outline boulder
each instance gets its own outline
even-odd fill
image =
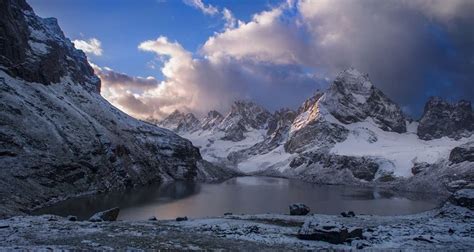
[[[75,216],[69,215],[71,216],[67,216],[67,220],[72,221],[77,221],[77,217]]]
[[[176,221],[180,222],[181,221],[187,221],[188,220],[187,216],[183,216],[185,217],[178,217],[177,216]]]
[[[118,207],[114,207],[116,208],[109,209],[95,214],[88,220],[93,222],[110,221],[116,221],[120,210]]]
[[[291,215],[306,215],[310,212],[310,208],[307,206],[301,203],[296,203],[298,204],[292,204],[289,206],[290,214]]]
[[[157,218],[154,216],[150,216],[152,217],[148,218],[148,221],[157,221]]]
[[[467,208],[471,210],[474,210],[474,189],[461,189],[456,192],[447,200],[454,205],[463,207]]]
[[[298,232],[297,237],[303,240],[313,240],[322,241],[334,244],[342,244],[350,241],[356,239],[363,239],[363,232],[361,228],[355,227],[346,227],[341,224],[336,222],[330,221],[323,223],[317,220],[307,220],[303,225]]]
[[[467,143],[460,146],[454,148],[451,152],[449,158],[450,161],[454,163],[460,163],[466,161],[470,162],[474,162],[474,141],[472,141]]]
[[[411,170],[413,175],[416,175],[428,169],[431,165],[429,163],[423,162],[418,162],[420,163],[415,163]]]
[[[353,211],[349,211],[347,212],[342,212],[341,215],[343,217],[349,218],[350,217],[355,217],[355,213]]]

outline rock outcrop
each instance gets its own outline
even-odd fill
[[[450,161],[456,163],[460,163],[465,161],[470,162],[474,162],[474,141],[473,141],[454,148],[451,152],[449,158]]]
[[[296,203],[298,204],[292,204],[289,206],[290,214],[291,215],[306,215],[310,212],[310,208],[307,206],[301,203]]]
[[[99,93],[100,89],[100,80],[96,77],[83,52],[75,49],[73,43],[65,37],[58,24],[56,18],[38,18],[35,14],[30,6],[23,0],[5,0],[0,2],[0,23],[2,28],[0,31],[0,65],[7,74],[13,77],[17,77],[29,82],[33,82],[48,85],[60,82],[62,78],[68,76],[74,85],[79,85],[93,92]]]
[[[363,239],[363,232],[361,228],[355,227],[347,227],[337,222],[329,221],[322,223],[311,219],[306,221],[298,232],[297,238],[304,240],[313,240],[322,241],[334,244],[342,244],[357,239]]]
[[[471,102],[463,100],[453,104],[449,103],[438,97],[431,97],[424,107],[424,112],[419,122],[418,131],[418,135],[421,139],[428,140],[439,138],[446,136],[451,138],[458,139],[472,135],[474,131],[474,111],[473,113]]]
[[[459,206],[467,208],[471,210],[474,210],[474,189],[461,189],[456,192],[449,198],[449,202],[457,206]]]
[[[111,221],[116,221],[120,211],[121,210],[117,207],[110,209],[94,214],[94,215],[88,220],[92,222]]]

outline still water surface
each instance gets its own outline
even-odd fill
[[[151,186],[131,191],[90,196],[68,200],[38,211],[33,214],[77,215],[80,219],[86,219],[96,212],[117,206],[121,208],[119,219],[124,220],[145,220],[154,215],[159,219],[172,219],[178,216],[187,216],[193,218],[211,216],[221,216],[227,211],[235,214],[288,213],[288,204],[301,202],[309,206],[313,213],[330,214],[339,214],[340,212],[352,210],[359,214],[390,215],[402,215],[421,212],[435,208],[440,204],[441,199],[435,195],[399,194],[375,189],[346,186],[315,185],[295,180],[265,177],[237,177],[218,184],[205,184],[185,182],[177,182],[160,186]]]

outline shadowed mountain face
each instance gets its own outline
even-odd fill
[[[65,38],[55,19],[44,19],[37,16],[24,0],[0,0],[0,175],[1,179],[0,184],[0,216],[17,213],[43,204],[49,201],[84,193],[110,190],[170,180],[216,179],[221,175],[216,167],[212,167],[212,172],[207,171],[198,149],[186,140],[168,130],[134,119],[115,108],[99,95],[100,81],[94,74],[83,52],[75,49],[69,39]]]

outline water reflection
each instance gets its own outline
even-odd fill
[[[170,219],[178,216],[201,217],[221,215],[225,212],[252,214],[261,213],[287,213],[289,204],[299,202],[307,204],[315,213],[330,214],[338,214],[343,211],[351,210],[361,214],[398,215],[415,213],[435,208],[439,203],[441,199],[432,195],[428,197],[415,194],[403,194],[368,188],[341,186],[316,185],[294,180],[264,177],[237,177],[219,184],[204,184],[185,182],[179,182],[167,184],[160,186],[150,186],[130,191],[91,196],[69,200],[36,212],[38,214],[51,213],[65,216],[70,215],[75,215],[82,219],[86,219],[95,212],[117,206],[121,208],[119,219],[126,220],[140,220],[155,216],[160,219]]]

